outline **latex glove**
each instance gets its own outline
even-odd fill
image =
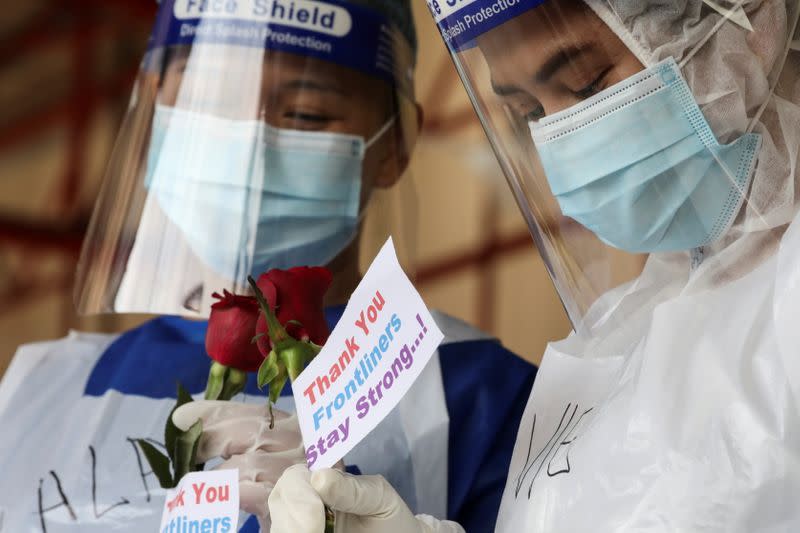
[[[276,484],[269,498],[269,505],[272,518],[272,533],[323,533],[325,525],[324,504],[332,509],[336,516],[336,533],[464,533],[463,528],[454,522],[439,521],[426,515],[414,516],[398,494],[382,476],[355,476],[332,469],[319,470],[312,473],[302,464],[288,468]]]
[[[203,420],[203,430],[198,447],[197,462],[204,462],[219,457],[225,460],[214,469],[239,469],[240,509],[257,516],[262,532],[270,532],[268,499],[275,484],[285,469],[293,465],[306,462],[300,429],[295,415],[274,410],[275,424],[273,429],[269,428],[268,406],[226,401],[198,401],[185,404],[174,412],[172,420],[179,429],[186,430],[199,419]]]

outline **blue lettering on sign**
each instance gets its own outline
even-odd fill
[[[547,0],[427,0],[428,7],[436,20],[443,38],[452,52],[459,52],[474,47],[477,37],[516,17],[529,10],[542,4]]]
[[[411,56],[410,51],[396,49],[406,44],[402,38],[398,38],[399,31],[379,13],[368,8],[341,0],[162,0],[147,50],[170,46],[200,44],[229,44],[289,52],[322,59],[361,71],[394,84],[401,90],[411,88],[410,65],[396,65]],[[397,76],[403,72],[403,80]]]

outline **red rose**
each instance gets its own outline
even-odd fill
[[[272,270],[260,276],[256,283],[279,321],[286,329],[288,334],[298,340],[309,340],[315,344],[322,345],[327,339],[330,332],[324,313],[323,302],[324,296],[332,281],[331,271],[321,267],[296,267],[288,270]],[[258,346],[264,356],[268,355],[271,348],[264,316],[260,312],[255,333],[264,335],[258,338]]]
[[[216,293],[212,296],[220,300],[212,305],[206,336],[206,349],[211,358],[223,365],[246,372],[257,372],[264,358],[252,340],[255,335],[256,325],[260,312],[257,300],[253,297],[234,295],[225,290],[223,297]]]

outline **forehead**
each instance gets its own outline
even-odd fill
[[[196,45],[192,47],[178,47],[170,48],[165,55],[167,69],[178,66],[184,74],[220,72],[224,71],[232,73],[255,72],[269,72],[273,74],[284,72],[296,74],[303,73],[312,76],[344,77],[345,73],[359,74],[365,78],[370,77],[338,64],[312,57],[285,52],[266,50],[250,47],[216,45]]]
[[[390,83],[349,67],[316,58],[291,53],[236,46],[207,45],[209,46],[176,47],[166,52],[164,76],[182,81],[198,80],[235,85],[257,83],[264,89],[278,89],[293,81],[292,88],[302,88],[304,80],[339,91],[346,95],[369,93],[373,102],[382,101],[380,96],[392,93]]]
[[[233,118],[260,116],[271,119],[270,115],[300,106],[319,112],[325,112],[352,120],[368,120],[388,114],[395,104],[393,89],[389,83],[344,66],[315,58],[288,53],[252,48],[214,45],[196,46],[189,49],[183,47],[168,50],[165,56],[160,98],[163,103]]]
[[[602,22],[581,0],[548,2],[521,15],[495,28],[478,38],[478,45],[493,72],[509,69],[513,72],[523,64],[529,65],[541,62],[566,49],[586,46],[601,41],[603,34],[609,31]]]

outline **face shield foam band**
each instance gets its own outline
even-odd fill
[[[547,0],[477,0],[470,3],[454,3],[440,1],[434,2],[429,1],[428,5],[445,42],[453,53],[462,51],[475,46],[475,39],[494,28],[546,2]]]
[[[401,32],[376,11],[359,5],[339,0],[258,0],[254,2],[237,2],[211,3],[198,0],[164,0],[160,6],[154,29],[148,44],[148,56],[155,59],[144,63],[154,68],[160,64],[157,52],[167,47],[209,44],[242,46],[289,53],[320,59],[358,70],[376,78],[383,79],[407,96],[413,94],[413,52]]]

